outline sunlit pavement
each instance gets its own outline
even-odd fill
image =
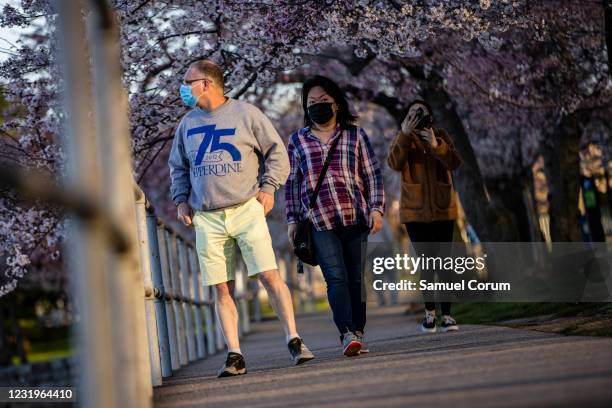
[[[369,309],[366,337],[371,353],[348,359],[341,355],[338,337],[328,312],[298,317],[298,331],[318,358],[297,368],[291,364],[279,323],[270,321],[254,325],[253,332],[242,341],[241,347],[247,363],[248,374],[237,378],[215,379],[215,373],[226,357],[223,353],[194,363],[177,372],[160,387],[155,389],[155,405],[159,407],[215,407],[224,406],[247,407],[397,407],[414,406],[469,407],[566,406],[571,407],[612,406],[612,338],[603,338],[568,336],[491,326],[461,325],[459,332],[449,333],[422,334],[415,316],[404,316],[402,307]]]

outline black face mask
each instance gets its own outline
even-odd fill
[[[332,103],[324,102],[320,103],[314,104],[307,108],[309,117],[314,123],[319,124],[324,124],[328,122],[333,118],[334,114],[332,107]]]

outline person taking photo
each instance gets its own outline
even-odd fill
[[[428,103],[422,100],[414,100],[409,106],[407,114],[396,137],[391,144],[388,157],[388,164],[392,169],[401,173],[400,220],[405,226],[417,255],[439,256],[444,242],[452,242],[454,226],[458,211],[458,205],[452,179],[451,172],[459,167],[461,160],[450,137],[444,129],[436,127],[432,110]],[[435,293],[424,290],[425,314],[421,326],[423,332],[432,333],[436,331],[436,314]],[[441,310],[442,318],[440,326],[442,331],[459,330],[456,321],[451,317],[451,302],[441,302]],[[434,281],[436,271],[421,269],[421,280]]]

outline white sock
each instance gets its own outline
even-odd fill
[[[298,333],[296,332],[295,334],[291,334],[286,336],[286,342],[289,343],[292,339],[297,338],[299,338],[300,337]]]
[[[239,348],[234,349],[230,348],[228,348],[228,353],[230,352],[237,353],[241,355],[242,355],[241,349]]]

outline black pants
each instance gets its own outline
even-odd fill
[[[426,252],[426,256],[438,256],[435,246],[429,245],[419,245],[419,243],[451,242],[453,237],[454,220],[443,220],[445,221],[421,222],[409,222],[404,224],[415,249],[417,253]],[[428,299],[434,294],[424,293],[425,303],[426,310],[430,311],[435,310],[435,302]],[[451,306],[451,302],[441,302],[441,313],[444,315],[450,315]]]

